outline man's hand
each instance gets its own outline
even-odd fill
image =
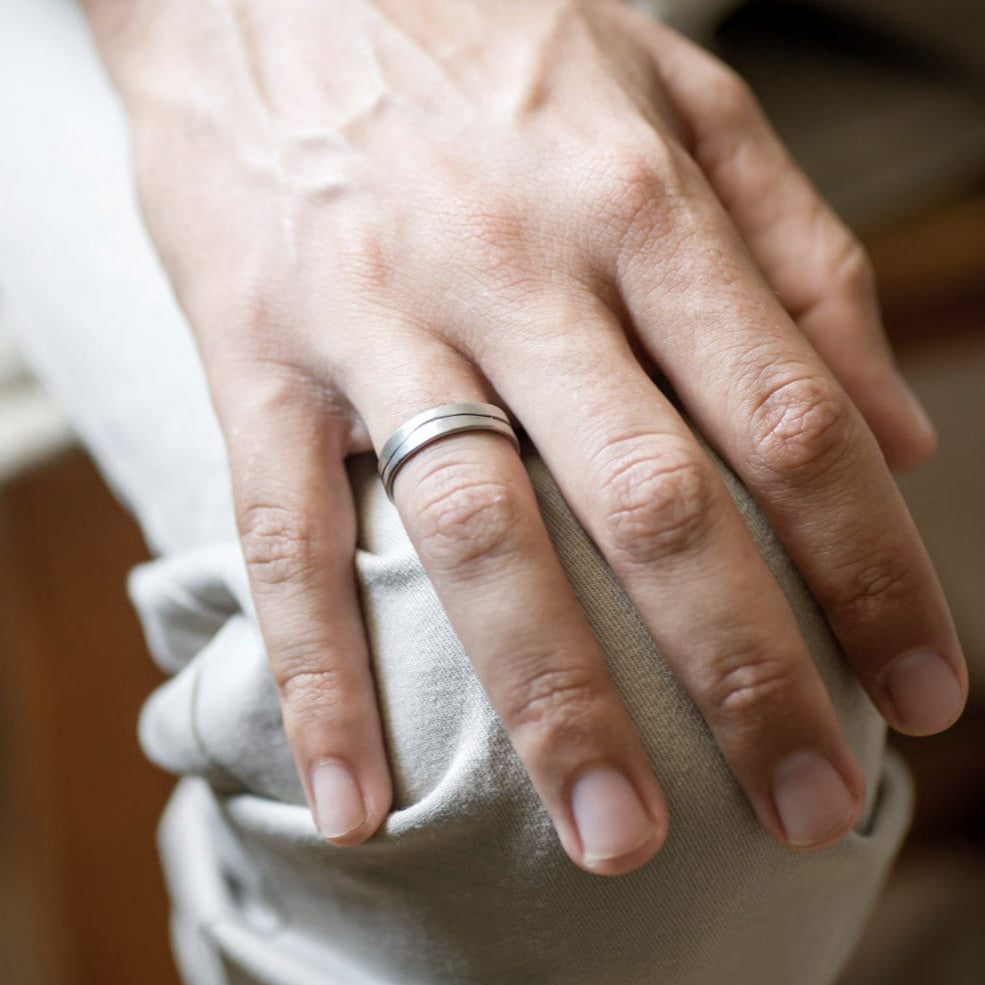
[[[320,0],[141,3],[88,0],[89,13],[131,116],[139,192],[153,238],[197,338],[229,449],[243,548],[291,743],[320,831],[339,845],[367,839],[387,815],[391,790],[353,571],[356,525],[343,459],[381,444],[411,415],[449,401],[486,401],[506,406],[525,429],[707,722],[765,828],[789,846],[821,847],[846,833],[860,812],[864,783],[791,613],[710,461],[648,371],[665,374],[692,419],[748,485],[817,597],[870,697],[894,728],[916,735],[942,730],[959,715],[967,688],[963,659],[936,577],[886,466],[919,462],[933,448],[932,430],[891,365],[865,255],[789,160],[745,87],[718,61],[616,0]],[[647,861],[666,837],[668,812],[644,751],[545,532],[524,467],[507,441],[476,432],[442,440],[414,457],[396,478],[395,501],[431,580],[574,862],[594,873],[621,874]]]

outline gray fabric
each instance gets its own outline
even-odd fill
[[[362,514],[362,545],[357,561],[396,786],[394,809],[379,835],[362,847],[341,850],[325,846],[314,832],[286,748],[258,634],[251,619],[234,611],[216,633],[203,632],[200,649],[148,704],[141,727],[146,750],[166,768],[206,778],[180,791],[163,828],[163,846],[179,908],[181,953],[204,947],[222,972],[216,979],[200,974],[201,956],[187,967],[190,982],[223,982],[232,967],[249,982],[598,983],[829,983],[850,952],[907,820],[909,785],[895,760],[884,758],[882,726],[846,670],[816,608],[762,521],[733,482],[733,490],[798,616],[874,795],[865,822],[838,846],[818,854],[789,853],[761,832],[697,713],[676,683],[607,569],[568,512],[536,455],[526,458],[552,536],[642,735],[673,812],[672,835],[660,856],[638,873],[612,881],[589,877],[569,864],[424,575],[368,460],[353,463],[353,483]],[[134,576],[133,595],[167,658],[171,626],[185,648],[188,617],[198,599],[241,595],[245,583],[234,544],[209,547],[194,557],[162,560]],[[208,875],[211,895],[189,889],[188,871],[199,882]]]
[[[290,760],[233,530],[225,456],[192,344],[140,227],[129,189],[122,123],[72,9],[54,0],[7,0],[0,10],[0,257],[5,317],[118,491],[139,518],[160,559],[134,573],[131,588],[156,658],[174,677],[147,702],[140,737],[153,760],[184,776],[162,826],[162,850],[175,904],[175,949],[191,985],[403,985],[526,983],[708,985],[822,985],[831,981],[851,950],[907,823],[911,788],[899,763],[885,754],[883,726],[850,674],[816,606],[742,488],[722,470],[770,566],[786,592],[869,781],[869,804],[858,830],[822,853],[790,853],[762,833],[690,700],[683,694],[605,564],[570,515],[538,457],[528,449],[525,458],[552,536],[640,730],[674,814],[666,850],[640,871],[614,880],[588,876],[569,863],[474,675],[366,458],[352,462],[351,476],[362,519],[358,567],[396,786],[395,808],[378,836],[358,848],[333,849],[317,837]]]

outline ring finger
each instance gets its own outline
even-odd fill
[[[409,457],[394,479],[393,498],[438,596],[554,822],[565,851],[581,867],[600,874],[619,874],[641,865],[660,847],[667,831],[667,810],[633,723],[609,679],[602,654],[549,541],[524,464],[508,440],[488,432],[468,432],[444,437]],[[490,402],[489,386],[464,358],[428,336],[413,346],[375,347],[387,353],[388,366],[365,366],[345,390],[367,424],[377,450],[400,425],[423,411],[452,402]],[[402,367],[384,405],[379,402],[377,380],[394,365]]]

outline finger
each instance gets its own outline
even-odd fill
[[[229,449],[239,530],[259,621],[282,706],[284,726],[316,824],[324,837],[340,845],[360,843],[376,831],[390,808],[392,790],[354,574],[356,520],[343,460],[347,450],[345,426],[316,395],[317,391],[270,367],[257,378],[243,381],[221,411]]]
[[[551,321],[570,327],[566,332],[542,331],[534,344],[517,339],[511,347],[486,356],[492,379],[520,416],[556,478],[563,495],[612,566],[672,669],[707,721],[722,752],[762,822],[776,838],[794,847],[821,847],[846,833],[857,820],[864,796],[864,779],[841,733],[831,701],[810,658],[791,611],[712,464],[672,405],[641,370],[617,321],[600,303],[585,297],[573,309],[559,304]],[[537,306],[542,316],[550,304]]]
[[[931,563],[876,444],[858,411],[764,284],[737,237],[733,226],[693,165],[679,160],[679,180],[688,186],[688,215],[678,214],[676,231],[635,229],[616,275],[620,291],[647,350],[658,361],[690,413],[751,489],[799,569],[810,584],[869,694],[890,723],[911,734],[927,734],[946,729],[961,712],[967,689],[966,669],[950,615]]]
[[[897,370],[883,329],[871,265],[860,243],[826,205],[775,134],[752,93],[736,74],[689,42],[667,32],[657,63],[680,115],[691,123],[690,150],[735,224],[771,288],[862,412],[892,468],[908,468],[923,462],[935,448],[935,432],[922,406]]]
[[[414,454],[396,475],[393,494],[405,526],[451,622],[554,823],[563,847],[575,863],[588,871],[609,875],[628,871],[646,862],[663,843],[668,823],[664,801],[632,721],[610,681],[602,655],[550,543],[523,463],[507,438],[486,432],[470,432],[447,437]],[[392,366],[365,366],[367,380],[386,378],[395,381],[384,405],[371,381],[365,393],[346,388],[368,425],[377,449],[406,420],[429,408],[457,401],[490,402],[489,390],[465,359],[448,349],[395,345],[389,351],[404,371],[391,373]]]

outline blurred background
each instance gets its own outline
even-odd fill
[[[941,449],[932,464],[899,480],[942,576],[972,668],[972,699],[963,721],[946,735],[917,742],[892,739],[915,771],[919,800],[913,830],[843,985],[980,985],[985,978],[985,156],[985,5],[978,0],[828,0],[824,3],[763,1],[739,5],[706,30],[705,40],[750,80],[784,138],[827,197],[861,234],[876,266],[888,330],[902,368],[938,425]],[[16,985],[176,985],[167,945],[167,915],[153,832],[171,782],[142,759],[134,737],[138,706],[159,680],[124,594],[125,573],[147,555],[140,533],[108,491],[64,420],[3,338],[3,307],[0,295],[0,983]]]

